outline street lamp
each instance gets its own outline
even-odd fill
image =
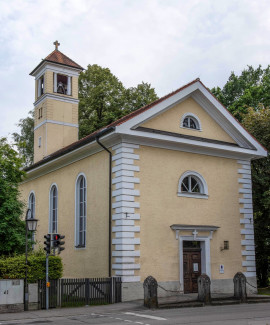
[[[24,310],[27,311],[28,311],[29,296],[28,292],[27,273],[27,268],[28,262],[27,258],[28,248],[28,231],[36,231],[37,224],[38,220],[33,217],[32,210],[28,208],[26,213],[25,220],[25,254],[26,258],[25,265],[25,272],[24,291]]]

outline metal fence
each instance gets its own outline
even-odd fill
[[[122,285],[121,278],[117,277],[113,277],[111,278],[96,278],[74,279],[68,279],[50,280],[49,295],[49,308],[64,307],[107,304],[121,302],[122,296],[121,297]],[[39,309],[46,309],[46,280],[39,280]]]

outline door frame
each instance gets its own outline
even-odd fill
[[[209,236],[207,237],[202,236],[200,237],[196,237],[195,241],[199,241],[200,242],[201,252],[201,274],[205,273],[206,274],[211,278],[211,269],[210,248],[210,240]],[[184,285],[183,254],[183,241],[194,241],[194,237],[192,236],[179,236],[179,268],[180,272],[179,276],[180,280],[180,291],[184,291]]]
[[[213,233],[219,228],[218,226],[198,225],[190,225],[174,224],[169,227],[176,232],[176,238],[179,242],[179,273],[180,291],[184,293],[184,285],[183,262],[183,241],[199,241],[201,249],[201,274],[206,273],[211,280],[211,268],[210,245],[210,240],[212,239]],[[183,235],[179,233],[188,232],[192,232],[192,235]],[[208,233],[208,235],[204,236],[200,235],[199,237],[199,232]]]

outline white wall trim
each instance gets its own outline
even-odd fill
[[[112,254],[114,261],[112,265],[115,275],[122,276],[122,282],[133,282],[140,277],[134,277],[135,271],[140,269],[140,264],[134,264],[134,257],[140,257],[140,252],[136,245],[140,245],[140,238],[134,235],[140,233],[140,226],[135,225],[135,220],[140,220],[140,214],[138,213],[140,206],[139,199],[140,195],[140,191],[134,189],[134,184],[139,184],[140,180],[138,174],[140,170],[139,166],[135,165],[140,159],[139,155],[134,152],[135,149],[139,149],[139,145],[122,142],[112,147],[114,151],[112,160],[116,163],[112,169],[113,175],[112,184],[115,184],[115,189],[112,193],[112,197],[116,200],[112,203],[113,213],[112,219],[113,223],[112,232],[115,233],[115,238],[111,240],[114,246]]]
[[[78,128],[78,124],[69,123],[56,121],[52,120],[47,120],[47,119],[45,120],[40,123],[35,127],[34,126],[34,131],[46,123],[56,124],[61,125],[67,126],[74,127]]]
[[[57,100],[74,104],[78,104],[79,103],[79,99],[74,98],[70,96],[69,98],[68,95],[64,96],[60,95],[62,94],[54,93],[56,94],[48,93],[44,93],[43,95],[36,100],[33,104],[35,107],[40,104],[46,99],[52,99]]]
[[[244,240],[241,240],[241,244],[244,249],[242,251],[242,266],[247,268],[244,273],[247,277],[256,276],[256,269],[255,246],[254,238],[253,217],[252,189],[251,172],[251,168],[250,161],[246,160],[238,160],[237,163],[241,166],[238,168],[238,172],[243,178],[238,178],[238,182],[240,186],[239,193],[242,197],[239,198],[239,209],[240,215],[245,217],[240,219],[240,223],[241,227],[245,227],[240,230],[241,235],[244,235]]]

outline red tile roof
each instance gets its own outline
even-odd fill
[[[78,69],[82,69],[83,71],[83,68],[75,62],[58,50],[55,50],[47,56],[47,57],[43,60],[48,61],[61,64],[64,65],[70,66]]]
[[[54,50],[53,52],[48,55],[45,59],[42,59],[42,61],[40,63],[30,74],[31,75],[45,62],[50,62],[55,63],[66,66],[75,68],[80,70],[84,70],[84,68],[82,67],[74,61],[58,50]]]

